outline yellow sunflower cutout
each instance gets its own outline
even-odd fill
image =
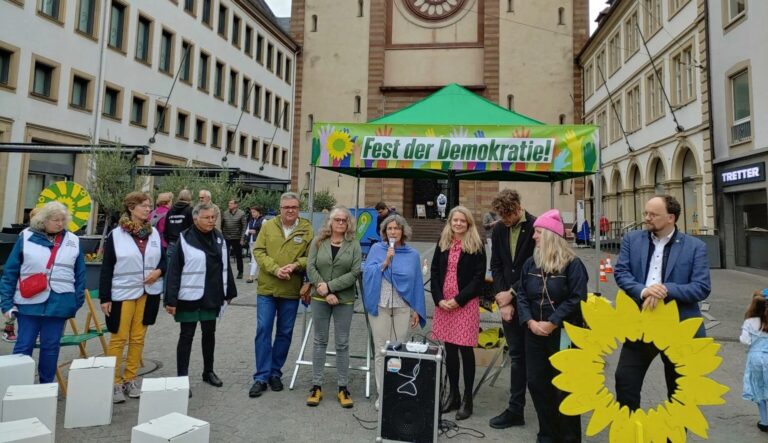
[[[701,317],[680,321],[676,302],[659,303],[654,310],[641,310],[633,300],[623,292],[618,291],[615,308],[604,298],[591,295],[581,305],[583,315],[589,329],[581,328],[566,323],[565,328],[576,348],[561,351],[551,357],[550,361],[561,373],[553,379],[553,384],[568,395],[559,406],[564,415],[578,415],[593,411],[586,432],[586,436],[594,436],[610,425],[609,441],[613,443],[661,443],[669,440],[674,443],[686,442],[686,429],[703,438],[707,438],[708,423],[698,406],[724,404],[723,395],[730,389],[706,377],[721,364],[722,358],[717,355],[720,346],[711,338],[694,338],[702,321]],[[641,340],[660,348],[676,367],[679,377],[673,398],[648,410],[629,411],[628,407],[620,405],[605,385],[605,357],[616,350],[619,342]]]
[[[51,201],[58,201],[66,206],[71,216],[71,220],[67,228],[72,232],[77,231],[86,224],[90,215],[91,207],[91,199],[87,190],[77,183],[68,181],[59,181],[51,184],[40,192],[36,207],[41,207]]]
[[[326,141],[326,148],[330,157],[336,160],[341,160],[351,153],[354,146],[350,136],[348,133],[340,131],[335,131],[329,135]]]

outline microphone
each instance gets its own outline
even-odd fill
[[[389,247],[392,247],[392,249],[395,245],[395,239],[390,237],[388,240],[389,242]]]

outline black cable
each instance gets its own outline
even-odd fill
[[[644,47],[648,55],[654,74],[658,80],[660,88],[664,96],[666,102],[669,108],[676,126],[675,130],[679,133],[684,131],[684,129],[679,123],[675,114],[675,110],[672,106],[665,88],[664,83],[660,76],[650,52],[648,48],[647,43],[645,37],[642,33],[638,23],[637,28],[638,32]]]
[[[460,436],[470,436],[476,438],[485,438],[485,434],[482,432],[473,428],[459,426],[455,422],[448,420],[440,420],[438,427],[438,434],[448,439],[451,439]]]
[[[171,97],[180,74],[185,62],[191,51],[191,47],[188,47],[186,51],[184,51],[179,67],[173,80],[172,84],[161,113],[161,117],[156,120],[158,120],[154,130],[153,134],[148,141],[148,144],[152,144],[156,142],[155,137],[159,131],[160,125],[165,123],[166,113]],[[191,66],[186,66],[190,70],[189,74],[191,78],[192,75]],[[171,130],[169,124],[169,132]]]
[[[378,423],[378,420],[366,420],[362,419],[355,414],[353,412],[352,416],[356,419],[358,423],[363,429],[368,430],[376,430],[378,426],[374,426],[372,427],[366,426],[366,424],[371,423]]]

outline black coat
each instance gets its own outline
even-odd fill
[[[563,320],[578,326],[583,324],[579,302],[587,300],[587,289],[588,275],[584,265],[579,258],[574,258],[562,271],[551,274],[543,275],[541,270],[536,265],[532,256],[526,262],[523,267],[523,273],[517,299],[517,307],[520,322],[523,326],[531,319],[538,321],[549,321],[562,328]],[[543,289],[545,280],[547,289],[545,294]]]
[[[457,270],[457,276],[459,293],[455,298],[456,302],[462,307],[474,298],[480,296],[482,292],[485,278],[486,264],[486,258],[484,246],[480,251],[474,254],[469,254],[462,251],[460,255]],[[438,242],[433,257],[431,267],[431,292],[436,307],[443,298],[443,288],[448,266],[448,260],[450,249],[441,252]]]
[[[532,257],[535,244],[533,237],[534,232],[533,223],[537,218],[525,211],[526,221],[522,224],[516,247],[514,261],[511,255],[509,245],[509,228],[500,222],[495,225],[491,235],[492,241],[492,255],[490,264],[493,280],[494,294],[514,288],[516,292],[519,287],[523,265],[528,258]]]

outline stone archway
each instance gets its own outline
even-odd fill
[[[667,183],[666,168],[661,157],[655,156],[649,162],[648,169],[646,175],[648,183],[653,195],[661,195],[667,193]]]
[[[673,180],[671,181],[670,192],[677,197],[681,205],[681,212],[678,222],[678,228],[687,233],[698,233],[702,216],[700,198],[702,191],[702,178],[694,150],[685,144],[681,144],[678,149],[674,158],[672,169],[672,174]]]
[[[621,174],[618,168],[616,168],[613,173],[612,180],[611,179],[612,185],[613,197],[615,200],[612,208],[613,214],[612,221],[623,222],[624,218],[624,207],[622,193],[623,188]]]
[[[627,186],[628,190],[631,194],[629,197],[631,207],[628,215],[631,215],[632,219],[630,221],[634,223],[642,222],[643,219],[642,214],[644,207],[644,188],[642,184],[642,176],[637,163],[631,164],[629,169]]]

